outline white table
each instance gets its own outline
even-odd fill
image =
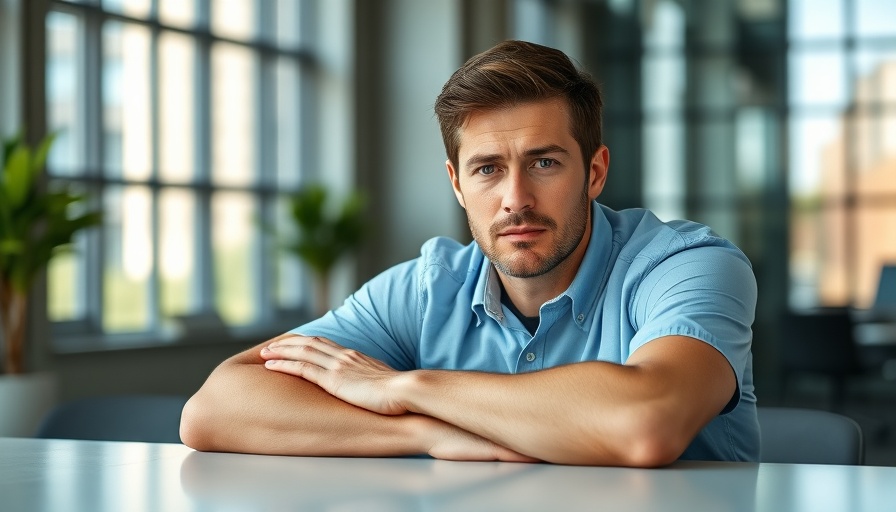
[[[896,511],[896,467],[876,467],[695,462],[681,462],[667,468],[650,470],[529,464],[455,462],[426,459],[373,459],[282,457],[196,452],[183,445],[0,438],[0,511],[74,511],[158,511],[261,510],[464,511],[491,510],[524,511],[611,510],[716,511]]]

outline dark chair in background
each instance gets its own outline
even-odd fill
[[[800,374],[814,374],[827,378],[832,384],[832,395],[830,404],[833,409],[839,411],[843,408],[849,379],[863,374],[864,370],[858,357],[858,351],[853,332],[854,323],[850,312],[847,308],[827,308],[803,312],[788,311],[781,317],[780,330],[781,336],[782,390],[785,397],[795,378]]]
[[[60,404],[46,416],[39,427],[35,437],[45,438],[170,443],[180,443],[179,428],[181,413],[188,397],[175,395],[121,395],[117,396],[94,397],[76,400]]]
[[[861,428],[854,420],[842,415],[826,411],[793,408],[759,407],[758,412],[761,437],[760,462],[785,463],[861,465],[864,461],[864,440]]]

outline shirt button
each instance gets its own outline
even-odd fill
[[[584,321],[585,315],[583,314],[579,314],[577,317],[577,321],[580,323]]]
[[[534,353],[530,352],[526,354],[526,359],[528,362],[532,362],[536,359],[536,355]]]

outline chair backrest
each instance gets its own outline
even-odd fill
[[[864,447],[862,430],[854,420],[845,416],[827,411],[795,408],[759,407],[758,414],[761,437],[761,462],[820,464],[859,465],[864,462]]]
[[[873,306],[874,309],[879,309],[896,310],[896,264],[889,264],[882,267],[879,279],[878,286]]]
[[[845,308],[826,308],[817,310],[802,312],[789,311],[784,313],[781,319],[780,331],[782,340],[781,347],[781,358],[784,371],[818,372],[827,375],[847,375],[859,373],[860,369],[853,332],[854,325],[849,310]]]
[[[171,395],[120,395],[116,396],[94,397],[76,400],[60,404],[48,413],[37,430],[36,437],[43,438],[180,443],[179,428],[181,413],[188,397]]]

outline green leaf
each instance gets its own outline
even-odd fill
[[[15,148],[20,146],[22,142],[23,132],[21,131],[13,136],[7,139],[3,143],[3,168],[5,168],[7,160],[12,153]]]
[[[52,145],[56,138],[56,134],[52,134],[44,138],[34,153],[34,156],[32,162],[32,180],[34,181],[43,171],[47,157]]]
[[[25,146],[19,146],[13,150],[5,165],[3,179],[3,183],[7,197],[13,210],[20,207],[25,201],[32,186],[31,161],[31,151]]]
[[[3,173],[0,177],[0,282],[8,283],[17,293],[27,294],[35,278],[55,255],[70,248],[73,237],[79,231],[99,224],[102,219],[100,211],[87,211],[83,204],[86,196],[74,193],[68,185],[45,193],[36,186],[41,177],[46,159],[54,138],[48,136],[33,153],[19,135],[4,142],[4,164]]]
[[[340,257],[358,247],[366,234],[368,227],[364,215],[364,197],[358,193],[351,194],[338,207],[330,208],[327,203],[329,194],[324,185],[312,184],[304,187],[289,198],[290,210],[297,232],[293,242],[283,243],[281,247],[300,258],[312,271],[319,275],[327,275]]]

